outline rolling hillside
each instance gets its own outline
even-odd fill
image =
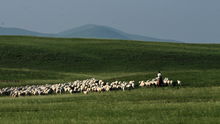
[[[202,85],[200,86],[218,85],[219,79],[215,73],[219,72],[220,67],[219,63],[220,59],[220,49],[219,45],[214,45],[170,43],[138,42],[129,41],[88,39],[75,39],[53,38],[27,37],[0,36],[0,76],[1,80],[24,80],[33,81],[41,83],[44,79],[45,81],[52,80],[66,80],[83,79],[91,77],[95,77],[100,79],[109,80],[119,79],[124,80],[142,80],[152,78],[160,70],[167,76],[176,79],[182,79],[185,83],[185,85],[191,86]],[[2,85],[12,85],[9,83],[2,83]]]
[[[51,37],[55,35],[52,34],[41,33],[37,32],[31,31],[25,29],[15,28],[10,28],[0,27],[0,35],[13,35],[28,36],[44,36]]]
[[[6,28],[0,27],[0,35],[10,35],[29,36],[35,36],[50,37],[54,37],[73,38],[90,38],[107,39],[114,39],[131,40],[150,41],[159,41],[163,42],[165,41],[174,42],[178,42],[174,40],[169,40],[161,39],[150,37],[137,35],[131,34],[126,33],[110,27],[97,25],[89,24],[88,25],[84,25],[79,27],[70,29],[68,30],[53,34],[49,34],[36,32],[18,28]]]
[[[52,38],[13,36],[0,36],[0,87],[13,86],[40,84],[53,83],[61,83],[93,77],[107,81],[118,80],[133,80],[137,81],[150,79],[154,77],[158,70],[162,71],[164,77],[168,77],[174,80],[179,79],[183,82],[183,86],[179,88],[177,87],[164,87],[138,88],[128,91],[114,91],[99,93],[90,93],[86,95],[80,93],[76,94],[51,95],[45,96],[31,96],[15,98],[0,96],[0,123],[14,123],[18,124],[29,123],[37,124],[48,123],[72,123],[83,124],[88,123],[95,124],[99,123],[108,124],[130,124],[151,123],[162,124],[166,123],[173,124],[180,124],[184,123],[191,124],[213,124],[220,123],[220,83],[219,75],[220,71],[220,44],[193,44],[150,42],[137,42],[122,40],[86,39]]]
[[[172,42],[176,42],[178,41],[170,40],[161,39],[150,37],[137,35],[131,34],[126,33],[121,31],[107,26],[103,26],[91,24],[87,24],[89,25],[85,25],[75,28],[71,29],[58,33],[57,35],[61,37],[70,37],[87,38],[91,38],[108,39],[115,39],[132,40],[149,41],[160,41],[162,42],[167,41]]]

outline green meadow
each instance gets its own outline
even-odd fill
[[[115,91],[102,93],[76,94],[53,95],[43,96],[32,96],[15,98],[0,96],[0,123],[78,123],[100,123],[105,124],[114,123],[130,123],[132,124],[137,123],[162,124],[166,123],[171,124],[183,124],[187,123],[202,124],[215,124],[220,123],[220,79],[219,75],[220,71],[220,44],[188,44],[184,43],[152,42],[131,41],[121,40],[93,39],[50,38],[18,36],[0,36],[0,88],[6,87],[52,83],[61,83],[70,81],[87,79],[92,77],[106,81],[123,80],[135,80],[137,85],[138,81],[151,79],[155,77],[158,71],[162,71],[163,77],[168,77],[174,80],[180,79],[184,85],[182,87],[140,88],[128,91]]]

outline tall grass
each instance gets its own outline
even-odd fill
[[[209,87],[207,88],[179,88],[181,89],[173,88],[143,88],[130,91],[120,92],[96,93],[92,93],[88,95],[77,94],[73,95],[54,95],[50,96],[28,97],[12,98],[4,97],[0,98],[1,105],[0,108],[0,112],[1,122],[6,123],[138,123],[167,123],[171,124],[184,123],[201,123],[203,124],[220,123],[220,104],[219,99],[220,87]]]

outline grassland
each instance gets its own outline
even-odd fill
[[[141,88],[131,91],[121,92],[121,91],[106,93],[94,93],[87,95],[78,94],[72,95],[68,94],[60,95],[15,98],[4,97],[0,97],[0,121],[3,123],[97,123],[186,123],[220,123],[220,80],[219,76],[220,70],[220,44],[193,44],[175,43],[143,42],[112,40],[84,39],[71,39],[30,37],[4,36],[0,36],[0,87],[63,82],[94,77],[108,81],[115,80],[146,80],[154,77],[157,71],[161,70],[164,76],[169,77],[175,80],[179,79],[183,81],[183,88],[174,88],[170,87],[164,88]]]

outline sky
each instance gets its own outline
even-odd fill
[[[0,0],[0,27],[16,27],[46,33],[55,33],[83,25],[88,24],[93,24],[109,26],[130,33],[159,38],[170,39],[191,42],[220,42],[220,0]]]

